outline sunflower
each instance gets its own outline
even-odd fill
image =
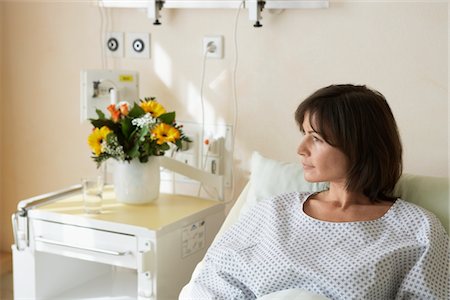
[[[179,138],[180,140],[180,131],[174,127],[170,125],[164,123],[160,123],[152,130],[152,134],[155,139],[157,140],[157,144],[161,145],[167,142],[170,142],[175,143]]]
[[[151,114],[154,118],[156,118],[165,113],[166,113],[166,111],[164,107],[161,104],[154,100],[151,100],[143,102],[140,105],[142,109],[146,112]]]
[[[106,138],[109,133],[112,132],[107,126],[104,126],[99,129],[100,128],[95,128],[89,136],[88,139],[88,143],[92,150],[95,155],[98,156],[102,153],[102,142],[107,139]]]

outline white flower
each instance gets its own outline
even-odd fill
[[[109,143],[105,140],[102,143],[102,148],[105,153],[112,156],[112,157],[116,157],[120,160],[125,160],[125,154],[123,148],[123,146],[119,144],[117,137],[115,135],[110,138]]]
[[[150,113],[146,113],[145,115],[139,118],[133,119],[132,122],[133,125],[139,127],[139,128],[143,128],[145,126],[152,125],[156,124],[157,120],[155,118],[154,119]]]

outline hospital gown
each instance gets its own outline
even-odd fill
[[[448,236],[436,217],[428,211],[408,202],[398,199],[383,217],[370,221],[346,222],[328,222],[315,219],[303,213],[303,203],[312,193],[290,193],[277,196],[259,203],[250,210],[234,225],[208,250],[198,274],[185,289],[181,299],[253,299],[277,291],[293,288],[301,288],[334,299],[450,299],[449,290],[449,243]]]

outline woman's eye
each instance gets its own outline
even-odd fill
[[[317,142],[321,141],[318,137],[314,136],[312,137],[313,141]]]

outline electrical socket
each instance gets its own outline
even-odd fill
[[[106,33],[104,44],[105,42],[105,47],[107,55],[113,57],[122,58],[124,55],[124,45],[123,32],[107,32],[109,33]]]
[[[223,58],[223,37],[221,36],[205,36],[203,39],[203,53],[204,55],[207,51],[206,56],[208,58],[215,58],[219,59]],[[209,51],[208,50],[208,46],[212,46]]]
[[[217,175],[221,174],[221,163],[220,165],[221,160],[220,157],[207,157],[206,161],[205,168],[204,170],[210,173]]]
[[[144,58],[142,59],[150,58],[150,33],[126,33],[126,56],[130,58]]]

